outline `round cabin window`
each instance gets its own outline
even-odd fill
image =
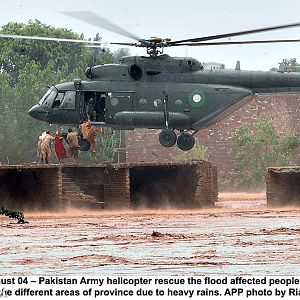
[[[142,71],[141,67],[135,64],[133,65],[131,65],[129,69],[129,73],[130,77],[134,79],[135,80],[140,80],[142,76]]]

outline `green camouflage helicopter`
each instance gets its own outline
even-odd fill
[[[200,46],[242,44],[299,42],[300,40],[268,40],[224,41],[214,42],[219,39],[300,26],[300,23],[296,23],[189,39],[173,41],[169,39],[158,38],[142,39],[91,12],[84,11],[63,13],[66,15],[133,39],[135,43],[110,43],[114,44],[146,48],[148,56],[135,56],[123,57],[118,64],[107,64],[90,67],[86,70],[86,80],[76,79],[72,82],[61,83],[51,87],[38,103],[29,110],[29,115],[35,119],[54,124],[78,125],[89,119],[93,125],[116,129],[131,130],[135,128],[153,128],[162,129],[159,135],[159,143],[167,148],[177,144],[180,149],[186,151],[192,149],[195,143],[194,134],[199,130],[215,123],[227,116],[250,100],[258,93],[300,92],[300,73],[249,71],[242,71],[237,64],[236,70],[216,69],[205,70],[203,65],[194,58],[186,57],[171,57],[163,53],[164,48],[176,46]],[[89,144],[86,140],[80,139],[81,150],[89,150]],[[38,37],[24,37],[28,38],[39,39]]]

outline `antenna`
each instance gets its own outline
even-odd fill
[[[237,61],[236,64],[235,70],[241,70],[240,65],[240,61]]]

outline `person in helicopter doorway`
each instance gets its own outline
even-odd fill
[[[89,120],[95,121],[96,117],[95,104],[96,98],[95,92],[91,93],[89,98],[86,104],[86,113],[88,117]]]
[[[70,159],[70,165],[77,164],[78,160],[78,152],[79,148],[78,137],[77,132],[73,132],[71,128],[68,129],[68,134],[66,138],[66,140],[69,146],[68,155]]]

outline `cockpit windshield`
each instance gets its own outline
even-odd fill
[[[50,100],[52,99],[54,100],[57,94],[58,93],[54,90],[50,88],[42,98],[39,102],[40,105],[44,103],[46,100]]]

